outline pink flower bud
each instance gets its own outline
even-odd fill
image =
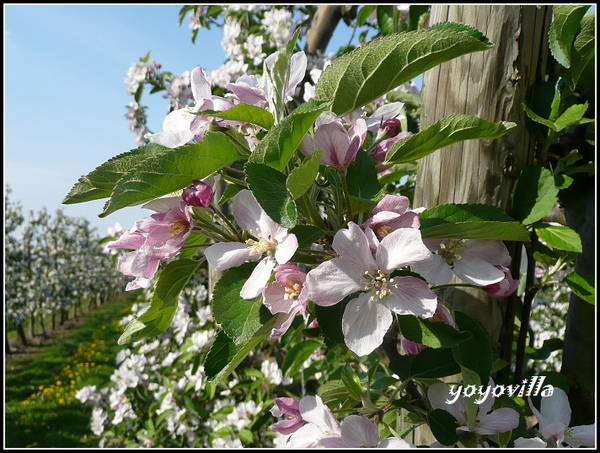
[[[387,138],[394,137],[400,133],[402,129],[400,120],[396,118],[390,118],[385,121],[382,125],[379,133]]]
[[[201,207],[205,208],[209,207],[212,202],[214,194],[211,187],[204,183],[198,180],[194,180],[192,185],[188,187],[183,190],[182,199],[189,205],[197,207]]]

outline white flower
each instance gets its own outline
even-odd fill
[[[249,239],[246,243],[230,242],[223,242],[215,244],[207,248],[204,253],[209,264],[220,271],[239,266],[248,260],[257,257],[260,261],[242,288],[240,296],[245,299],[252,299],[258,296],[266,286],[273,270],[277,264],[285,264],[291,259],[298,247],[298,242],[295,234],[289,234],[287,229],[278,225],[265,213],[249,190],[241,190],[234,198],[232,204],[233,216],[240,227],[256,237],[256,239]]]

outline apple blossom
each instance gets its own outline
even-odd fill
[[[364,119],[360,118],[356,120],[349,130],[346,130],[340,118],[332,112],[325,111],[316,119],[314,137],[309,134],[305,135],[300,143],[299,148],[307,157],[311,157],[315,150],[322,149],[321,164],[337,167],[345,167],[351,162],[355,160],[358,150],[365,140],[367,133],[367,125]]]
[[[198,116],[194,113],[206,110],[224,111],[234,106],[232,102],[217,96],[212,96],[210,83],[204,70],[200,67],[196,67],[191,73],[191,87],[195,104],[193,107],[187,106],[183,108],[173,111],[166,116],[163,122],[163,132],[152,134],[147,134],[145,138],[150,138],[155,142],[163,146],[170,148],[175,148],[184,145],[192,140],[196,135],[201,141],[208,125],[216,121],[211,118]],[[227,124],[236,124],[228,121],[223,122]]]
[[[295,265],[286,264],[282,264],[275,269],[275,281],[267,285],[263,291],[263,304],[270,310],[272,314],[279,314],[278,318],[271,334],[268,340],[273,341],[281,337],[289,328],[296,314],[301,314],[306,322],[308,318],[307,306],[308,300],[308,289],[305,284],[306,274]]]
[[[474,428],[474,432],[481,435],[491,435],[505,432],[516,428],[519,424],[519,416],[518,412],[511,408],[504,407],[492,411],[491,409],[495,399],[492,395],[488,395],[488,397],[479,404]],[[442,409],[450,413],[458,422],[460,426],[455,430],[459,432],[469,431],[467,425],[467,399],[462,395],[458,396],[452,404],[447,403],[450,392],[450,386],[445,383],[435,383],[429,387],[427,394],[431,405],[433,409]],[[494,383],[490,377],[489,384],[489,388],[494,388]]]
[[[595,447],[595,424],[577,426],[573,427],[569,427],[572,411],[566,394],[562,389],[555,387],[552,396],[541,398],[540,410],[538,411],[533,404],[530,396],[528,399],[531,410],[539,423],[539,432],[543,438],[550,442],[553,446],[562,447],[564,443],[575,448],[583,446],[588,447]]]
[[[254,269],[251,275],[242,288],[240,296],[245,299],[253,299],[261,293],[267,284],[273,270],[277,264],[286,264],[294,254],[299,246],[295,234],[289,234],[287,229],[278,225],[265,213],[249,190],[242,190],[233,198],[232,207],[233,217],[241,228],[254,235],[256,239],[249,239],[245,243],[233,242],[223,242],[212,245],[205,250],[205,256],[210,265],[220,271],[239,266],[248,260],[266,254]]]
[[[123,255],[119,260],[118,267],[123,274],[137,277],[125,287],[127,291],[140,288],[147,288],[158,269],[160,262],[173,256],[178,253],[190,233],[193,226],[193,222],[185,202],[179,197],[158,198],[142,206],[155,212],[150,217],[136,222],[133,230],[125,230],[119,238],[107,244],[107,248],[123,248],[136,250]],[[147,233],[146,237],[141,233]]]
[[[366,417],[355,415],[349,415],[341,421],[341,431],[339,435],[332,434],[325,437],[317,443],[317,447],[324,448],[371,448],[375,447],[380,448],[393,448],[397,449],[412,448],[416,448],[415,445],[403,439],[390,437],[380,442],[379,431],[377,425]]]
[[[309,288],[308,297],[316,304],[322,306],[330,306],[338,303],[347,296],[356,292],[361,292],[357,297],[351,300],[345,308],[342,320],[342,329],[346,344],[350,350],[360,356],[367,355],[381,345],[385,334],[393,321],[392,311],[400,315],[410,314],[425,318],[431,317],[437,309],[437,297],[423,280],[412,276],[388,277],[394,270],[430,259],[432,253],[424,246],[419,229],[405,228],[399,229],[389,234],[378,244],[374,259],[365,233],[354,222],[349,222],[347,229],[339,230],[334,237],[332,247],[339,257],[326,261],[308,273],[306,282]]]
[[[298,409],[299,415],[304,423],[293,432],[288,439],[287,444],[288,448],[312,448],[316,447],[319,441],[325,437],[331,435],[341,435],[341,426],[338,420],[319,396],[305,396],[298,402]]]
[[[488,240],[470,239],[466,240],[456,239],[425,239],[424,243],[433,253],[433,259],[427,262],[417,264],[412,268],[424,277],[431,284],[446,284],[451,281],[453,274],[465,282],[475,286],[485,286],[500,282],[505,279],[505,273],[497,266],[507,266],[510,261],[508,251],[502,241],[496,240]]]
[[[390,233],[400,228],[411,228],[418,229],[420,226],[420,221],[416,212],[408,210],[410,200],[404,196],[387,194],[372,210],[373,215],[362,224],[369,242],[371,250],[375,251],[381,240]]]
[[[518,288],[520,283],[518,279],[513,279],[510,271],[507,267],[501,266],[496,265],[495,267],[502,271],[506,277],[504,279],[496,283],[489,285],[483,286],[483,289],[491,296],[497,298],[504,298],[508,297],[515,292]]]

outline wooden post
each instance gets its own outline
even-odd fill
[[[424,116],[421,120],[424,128],[451,114],[467,114],[495,122],[513,121],[518,125],[501,138],[493,140],[471,140],[451,145],[420,160],[414,199],[414,207],[431,207],[446,203],[484,203],[509,209],[511,194],[515,179],[523,167],[533,161],[534,141],[527,131],[522,103],[527,101],[532,86],[543,78],[548,58],[547,35],[552,13],[551,6],[487,5],[476,6],[458,5],[432,6],[431,23],[448,21],[462,23],[473,26],[486,35],[495,46],[491,49],[452,60],[426,72],[423,81]],[[479,320],[494,338],[499,338],[502,321],[502,311],[499,305],[506,302],[493,300],[481,289],[469,290],[446,290],[439,295],[450,302],[452,306]]]
[[[511,194],[515,179],[523,167],[532,162],[534,150],[534,142],[525,129],[525,115],[521,104],[527,101],[532,86],[542,78],[548,60],[547,37],[552,15],[552,6],[486,5],[433,5],[429,23],[448,22],[463,23],[477,28],[495,45],[492,49],[457,58],[427,71],[423,78],[423,106],[422,129],[451,114],[467,114],[495,122],[513,121],[518,125],[501,138],[494,140],[472,140],[451,145],[419,160],[417,178],[413,206],[428,208],[447,203],[485,203],[509,209]],[[480,321],[495,340],[500,337],[506,300],[491,299],[481,288],[440,290],[439,296],[455,308]],[[429,445],[436,440],[425,426],[414,431],[412,442],[418,445]],[[515,246],[507,244],[513,257]]]

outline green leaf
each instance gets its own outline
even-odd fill
[[[293,196],[287,188],[287,177],[279,171],[267,165],[251,162],[247,162],[245,169],[247,182],[249,187],[260,206],[273,221],[286,228],[291,228],[296,224],[297,214]]]
[[[390,147],[384,163],[389,164],[408,162],[421,158],[437,150],[461,141],[476,139],[493,139],[503,136],[506,132],[515,127],[516,123],[508,122],[493,123],[480,118],[458,114],[446,117],[422,131],[399,140]]]
[[[316,150],[310,158],[301,165],[293,170],[292,171],[287,178],[287,182],[286,184],[288,189],[292,195],[294,200],[298,199],[301,196],[312,186],[319,171],[320,160],[321,156],[321,150]]]
[[[390,369],[399,376],[402,380],[410,379],[436,379],[456,374],[460,372],[460,367],[448,349],[442,348],[438,349],[430,348],[426,348],[414,356],[409,354],[395,357],[390,361]]]
[[[230,269],[219,279],[215,286],[211,303],[212,314],[216,322],[220,324],[223,331],[237,344],[243,343],[249,340],[262,324],[264,319],[270,316],[267,308],[262,305],[262,296],[251,300],[240,298],[240,292],[243,286],[250,276],[257,263],[246,263],[238,267]]]
[[[394,23],[393,19],[395,6],[393,5],[377,5],[376,8],[377,23],[380,30],[383,36],[387,36],[394,32]]]
[[[578,104],[570,106],[555,122],[556,128],[557,131],[561,131],[574,124],[579,123],[582,119],[588,108],[588,102],[585,102],[585,104]]]
[[[336,407],[341,404],[349,398],[351,397],[344,383],[341,379],[333,379],[329,380],[322,385],[317,388],[317,393],[323,401],[327,406]]]
[[[422,238],[483,239],[518,241],[526,242],[530,241],[528,231],[523,225],[509,216],[500,208],[494,206],[481,204],[446,204],[425,210],[419,214],[421,225]]]
[[[416,316],[408,315],[401,315],[397,317],[398,319],[398,324],[403,337],[410,341],[424,345],[433,348],[444,348],[449,347],[471,338],[470,332],[460,332],[453,327],[441,321],[434,321],[426,319],[422,319]]]
[[[459,426],[455,417],[448,412],[442,409],[435,409],[427,414],[427,421],[432,433],[435,437],[442,445],[451,446],[456,444],[460,438],[460,435],[456,433],[456,430]]]
[[[246,123],[251,123],[262,127],[268,130],[273,126],[274,122],[273,115],[264,109],[259,107],[247,104],[239,104],[225,111],[219,111],[209,110],[197,112],[194,114],[200,116],[221,118],[227,120],[238,121]]]
[[[166,195],[189,186],[193,180],[202,179],[225,166],[237,160],[240,156],[234,144],[222,133],[214,132],[205,134],[203,141],[195,144],[189,144],[173,149],[166,149],[150,156],[134,167],[118,181],[113,190],[110,198],[104,207],[104,211],[99,216],[104,217],[113,212],[124,207],[135,205]]]
[[[335,60],[321,75],[315,89],[317,100],[333,100],[332,111],[342,117],[371,102],[404,83],[413,79],[427,70],[459,56],[488,49],[492,46],[483,36],[473,36],[459,31],[447,29],[435,29],[431,27],[422,31],[414,31],[389,35],[381,39],[373,40]]]
[[[196,231],[191,231],[188,237],[185,242],[184,246],[178,254],[179,257],[184,258],[192,258],[196,254],[199,249],[205,242],[207,238],[206,236]]]
[[[595,277],[591,274],[580,273],[573,271],[566,275],[563,279],[574,293],[582,299],[592,304],[595,304]]]
[[[360,379],[352,369],[349,363],[346,363],[342,370],[341,377],[344,384],[349,393],[350,397],[358,401],[361,401],[363,390],[361,384]]]
[[[300,248],[306,248],[308,247],[320,239],[325,235],[325,232],[319,228],[311,225],[297,225],[288,232],[297,236],[298,242]]]
[[[160,273],[148,310],[128,324],[118,341],[119,346],[163,333],[170,325],[176,309],[178,295],[204,260],[199,261],[184,258],[168,263]]]
[[[573,86],[576,86],[583,72],[589,64],[593,64],[595,55],[595,12],[590,12],[585,15],[581,22],[581,30],[577,35],[573,44],[571,57],[572,61],[571,68],[571,82]]]
[[[273,126],[253,151],[249,159],[250,162],[266,164],[279,171],[283,171],[295,151],[305,135],[309,131],[317,117],[330,106],[330,100],[320,101],[311,100],[301,105],[279,123]]]
[[[273,316],[270,320],[263,324],[246,343],[235,344],[222,330],[218,332],[207,355],[204,363],[205,373],[210,383],[215,384],[226,378],[247,356],[257,345],[269,335],[276,321],[277,316]]]
[[[355,162],[347,167],[347,184],[353,213],[356,214],[373,208],[381,199],[384,186],[378,179],[378,174],[374,163],[371,157],[363,150],[358,151]]]
[[[166,147],[153,143],[146,145],[114,157],[94,170],[86,176],[82,176],[62,202],[64,204],[71,204],[83,202],[109,197],[117,181],[126,174],[133,168],[138,165],[151,155],[166,150]]]
[[[362,27],[366,22],[366,21],[371,14],[375,9],[377,5],[362,5],[358,12],[357,17],[357,23],[359,27]]]
[[[490,338],[485,329],[479,322],[459,311],[455,311],[454,314],[457,325],[461,331],[469,331],[473,337],[452,347],[452,354],[458,364],[476,373],[480,378],[482,383],[487,383],[491,372],[493,359],[491,342]]]
[[[521,222],[525,225],[529,225],[538,221],[550,212],[552,208],[557,201],[558,190],[555,186],[553,174],[548,170],[540,166],[534,165],[529,165],[523,169],[516,182],[512,195],[512,203],[511,216],[516,220]]]
[[[295,375],[310,356],[318,347],[322,346],[322,342],[315,340],[305,340],[295,345],[287,352],[282,365],[282,375],[291,377]]]
[[[590,6],[560,5],[553,5],[553,12],[554,18],[549,31],[549,39],[550,49],[555,59],[565,68],[569,68],[571,63],[571,48],[575,37],[580,27],[581,21]]]
[[[562,250],[580,253],[582,252],[582,247],[581,240],[578,233],[570,228],[563,226],[559,226],[539,223],[534,225],[535,230],[537,235],[552,248]]]

